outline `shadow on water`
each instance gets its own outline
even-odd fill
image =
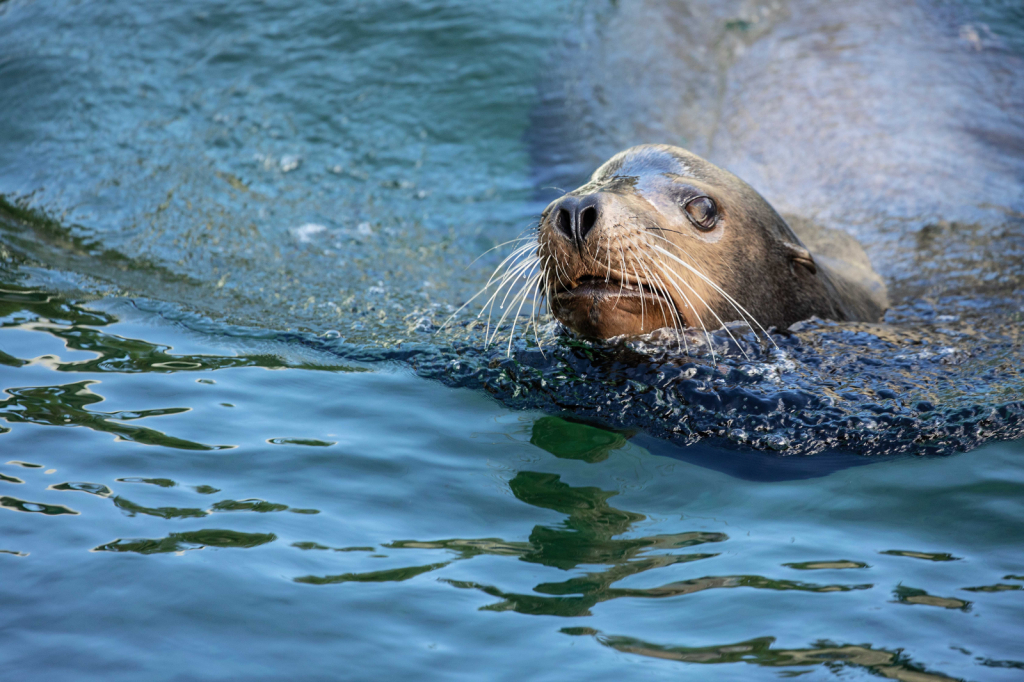
[[[550,416],[541,418],[533,424],[531,443],[562,459],[575,459],[593,463],[604,461],[611,451],[622,447],[628,440],[654,454],[680,460],[744,480],[764,482],[794,480],[822,477],[841,470],[890,459],[885,457],[867,458],[847,452],[826,451],[811,457],[784,457],[775,452],[751,449],[735,450],[725,454],[722,449],[700,443],[683,447],[631,430],[615,431],[584,423],[570,417],[563,418]]]

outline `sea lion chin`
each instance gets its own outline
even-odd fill
[[[595,276],[591,276],[581,280],[572,288],[560,290],[552,296],[551,306],[557,319],[567,326],[583,336],[602,339],[625,335],[638,335],[660,328],[673,326],[669,307],[673,304],[659,292],[639,283],[630,283],[622,280],[614,281]]]
[[[729,321],[743,320],[756,329],[783,328],[812,316],[841,321],[878,321],[888,305],[885,287],[855,240],[835,231],[824,231],[803,220],[794,222],[822,254],[814,254],[763,197],[737,177],[683,149],[665,145],[643,145],[623,151],[598,168],[586,184],[552,202],[543,213],[537,231],[535,257],[538,268],[536,284],[557,320],[583,337],[602,339],[647,333],[663,327],[717,329]]]

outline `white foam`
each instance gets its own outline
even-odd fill
[[[295,239],[301,243],[308,243],[312,240],[314,236],[325,232],[328,228],[323,225],[315,223],[307,223],[300,226],[292,228],[289,231]]]

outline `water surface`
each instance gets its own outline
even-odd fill
[[[775,679],[781,674],[807,673],[809,679],[1016,679],[1021,671],[1023,443],[997,444],[948,458],[900,457],[870,460],[852,455],[811,470],[698,446],[682,449],[533,412],[508,411],[483,394],[421,380],[404,367],[338,363],[335,356],[225,330],[200,335],[118,298],[82,307],[40,290],[6,285],[2,297],[2,473],[3,668],[11,674],[43,679],[364,679],[377,677],[534,679],[597,678]]]
[[[547,679],[584,678],[1010,680],[1022,675],[1024,380],[1020,331],[1024,302],[1023,16],[1015,2],[520,2],[88,3],[9,0],[0,4],[0,580],[3,671],[28,679]],[[684,145],[744,177],[788,216],[850,231],[862,241],[893,294],[893,308],[878,326],[811,322],[764,339],[693,336],[690,354],[652,341],[601,346],[570,339],[544,318],[539,340],[521,331],[489,348],[469,308],[445,331],[439,324],[481,286],[509,247],[479,255],[527,230],[545,205],[621,147],[652,140]]]

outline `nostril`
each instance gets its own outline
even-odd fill
[[[558,210],[556,217],[556,225],[559,230],[571,238],[572,236],[572,220],[570,212],[563,208]]]
[[[597,209],[593,206],[588,206],[581,211],[579,218],[579,239],[583,240],[595,225],[597,218]]]

